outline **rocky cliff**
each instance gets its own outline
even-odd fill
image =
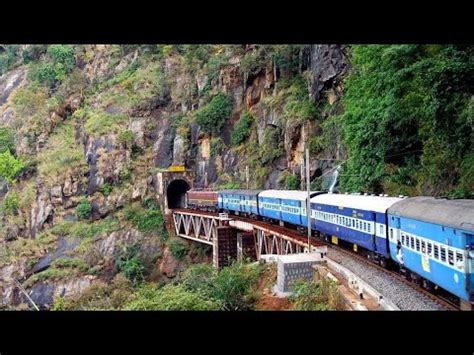
[[[188,263],[209,258],[209,251],[169,238],[163,227],[163,218],[153,202],[157,197],[153,184],[153,174],[160,169],[175,165],[184,165],[195,172],[195,187],[245,187],[245,166],[250,166],[250,188],[297,188],[303,151],[320,129],[319,122],[337,109],[342,90],[342,80],[349,69],[346,47],[334,45],[292,46],[224,45],[187,46],[183,45],[135,46],[98,45],[48,46],[7,46],[9,59],[3,62],[0,80],[0,122],[3,136],[12,140],[9,158],[21,163],[22,169],[14,178],[2,182],[2,253],[0,257],[1,301],[7,307],[31,307],[15,282],[19,281],[41,307],[50,308],[57,298],[76,296],[96,282],[110,282],[118,272],[133,274],[120,260],[139,260],[143,277],[164,282],[176,276]],[[313,178],[332,165],[313,163],[312,169]],[[345,152],[337,148],[323,152],[329,158],[340,158]]]

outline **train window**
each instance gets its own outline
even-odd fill
[[[438,245],[434,244],[434,257],[435,259],[439,259],[439,249]]]
[[[454,265],[454,254],[453,250],[449,249],[448,250],[448,262],[450,265]]]
[[[459,252],[456,252],[456,265],[458,269],[462,270],[464,269],[463,260],[463,254]]]
[[[382,237],[384,234],[384,226],[383,225],[379,225],[379,233]]]
[[[403,233],[401,236],[401,244],[404,245],[405,245],[405,236]],[[391,239],[393,239],[393,236],[391,236]]]
[[[421,241],[421,252],[425,254],[426,252],[426,245],[425,241]]]
[[[355,222],[355,226],[358,230],[359,228],[359,222],[357,219]]]
[[[415,249],[414,241],[414,237],[410,237],[410,239],[411,249]]]
[[[416,239],[416,250],[419,251],[420,251],[420,240],[418,238],[414,238]]]
[[[393,239],[393,228],[390,228],[390,239]]]
[[[428,255],[432,255],[432,244],[433,243],[429,242],[427,244],[427,249]]]
[[[446,262],[446,250],[445,248],[441,246],[440,249],[441,261]]]

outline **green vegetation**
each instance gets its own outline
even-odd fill
[[[104,196],[109,196],[113,189],[113,186],[108,183],[104,183],[101,187],[100,190]]]
[[[74,51],[72,47],[68,45],[52,45],[48,47],[47,52],[48,56],[46,60],[40,64],[32,67],[29,73],[30,78],[40,83],[51,87],[55,86],[59,82],[64,81],[75,65],[75,60]]]
[[[210,153],[211,157],[215,157],[220,155],[225,148],[226,147],[221,137],[212,137],[210,141]]]
[[[117,132],[121,127],[124,123],[128,121],[128,116],[124,114],[113,114],[105,112],[91,112],[88,116],[85,125],[85,129],[87,133],[93,136],[98,136],[111,133]]]
[[[126,147],[131,147],[134,141],[135,137],[135,135],[133,131],[129,130],[121,131],[118,137],[118,142]]]
[[[12,68],[15,64],[17,60],[17,50],[18,46],[16,45],[6,45],[5,48],[6,49],[4,53],[0,54],[0,75],[2,75],[8,70]]]
[[[253,75],[258,74],[261,70],[265,68],[266,64],[266,60],[263,51],[256,50],[258,51],[253,51],[245,55],[241,60],[239,69],[242,74]]]
[[[441,45],[361,45],[353,47],[353,69],[345,84],[346,92],[344,99],[345,112],[341,118],[345,140],[350,158],[341,174],[341,182],[343,189],[350,191],[388,192],[394,194],[410,191],[417,194],[454,195],[459,197],[472,195],[474,190],[472,175],[474,132],[472,128],[473,107],[472,102],[472,74],[474,67],[473,46]]]
[[[244,142],[249,136],[252,125],[255,120],[251,113],[245,111],[235,125],[234,129],[231,136],[231,145],[238,145]]]
[[[294,292],[290,298],[290,299],[294,304],[296,310],[313,311],[343,310],[344,306],[343,301],[336,284],[329,280],[322,278],[319,282],[313,281],[310,282],[303,280],[296,281],[294,285]]]
[[[79,258],[69,258],[65,257],[57,259],[50,266],[56,269],[76,269],[82,272],[87,272],[89,268],[87,264],[83,259]]]
[[[38,164],[38,171],[40,175],[54,181],[60,180],[64,176],[75,174],[82,175],[87,167],[83,154],[82,146],[75,138],[75,130],[71,122],[59,126],[54,133],[48,138],[48,148],[41,151],[37,156]]]
[[[122,309],[131,295],[133,290],[131,282],[122,274],[118,273],[109,285],[100,281],[94,283],[78,297],[73,299],[66,299],[62,297],[55,298],[52,310],[107,310]]]
[[[10,191],[4,199],[2,204],[2,208],[1,208],[5,214],[13,214],[17,213],[18,210],[20,205],[20,198],[17,192],[15,191]]]
[[[283,145],[283,139],[281,139],[281,129],[277,127],[269,126],[265,131],[264,136],[264,140],[260,154],[260,160],[263,165],[267,165],[271,163],[276,159],[281,156],[284,152]]]
[[[136,285],[143,281],[145,276],[144,275],[145,268],[141,259],[139,255],[139,246],[137,243],[126,248],[122,255],[117,259],[116,263],[118,270],[124,274],[132,283],[134,285]]]
[[[200,125],[204,132],[214,135],[219,135],[223,127],[225,122],[230,116],[232,112],[232,98],[228,95],[221,92],[212,98],[210,102],[206,105],[201,108],[196,112],[196,116],[197,122]]]
[[[175,258],[179,260],[183,258],[187,253],[188,252],[188,248],[186,244],[182,241],[179,239],[171,239],[168,243],[168,245],[173,256]]]
[[[19,88],[11,97],[12,106],[16,114],[13,128],[16,130],[17,134],[21,133],[26,136],[40,135],[44,130],[46,123],[45,117],[49,117],[48,98],[47,90],[33,83],[26,86]]]
[[[150,233],[159,236],[162,240],[166,240],[168,236],[164,227],[164,220],[163,215],[158,205],[152,204],[147,205],[145,200],[144,206],[139,203],[135,203],[125,206],[123,210],[123,215],[125,219],[131,221],[136,228],[140,231],[144,233]]]
[[[0,177],[4,178],[9,184],[14,183],[16,179],[21,172],[25,167],[21,160],[17,159],[11,154],[9,150],[6,151],[0,154]]]
[[[4,152],[9,151],[12,153],[16,152],[15,151],[15,147],[14,138],[11,130],[7,128],[3,127],[0,127],[0,153],[6,153]]]
[[[77,206],[76,208],[76,212],[77,214],[80,219],[90,219],[92,211],[92,206],[90,202],[87,198],[82,198],[80,202]]]
[[[116,218],[108,217],[95,222],[88,223],[83,221],[74,222],[70,221],[63,221],[57,224],[45,232],[44,231],[44,235],[48,235],[50,234],[58,236],[70,236],[89,239],[99,234],[109,234],[122,228],[121,227],[119,222]]]
[[[283,183],[285,189],[290,190],[299,190],[300,188],[300,181],[297,175],[291,174],[292,173],[288,173],[286,174],[282,174],[282,179],[281,183]]]
[[[33,61],[37,61],[41,56],[41,55],[45,54],[47,50],[47,46],[45,45],[29,45],[28,47],[23,50],[22,54],[23,64],[27,64]]]
[[[132,310],[163,310],[186,311],[202,311],[219,310],[220,306],[216,301],[208,298],[206,296],[199,293],[186,291],[182,286],[178,285],[169,284],[159,288],[154,285],[144,285],[132,296],[130,301],[125,307],[125,309]]]

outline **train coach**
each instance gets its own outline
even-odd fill
[[[392,259],[414,278],[421,278],[421,282],[428,288],[437,285],[464,300],[474,301],[473,281],[474,233],[474,205],[472,200],[449,200],[444,198],[424,197],[412,197],[396,203],[388,209],[390,254]]]
[[[306,211],[307,197],[307,192],[295,190],[265,190],[258,194],[258,202],[260,214],[262,217],[290,223],[297,226],[307,227],[307,215]],[[310,193],[310,198],[322,193],[315,191]]]
[[[246,216],[255,217],[259,216],[258,195],[263,190],[222,190],[217,192],[218,196],[218,208],[225,211],[230,211],[239,213]]]
[[[331,238],[334,244],[339,244],[339,239],[351,244],[354,250],[358,252],[360,247],[368,256],[373,258],[381,264],[385,266],[388,258],[390,260],[387,238],[387,217],[386,213],[387,209],[395,203],[402,200],[401,198],[393,197],[374,196],[339,194],[320,194],[310,199],[312,228]]]

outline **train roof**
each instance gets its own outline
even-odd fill
[[[259,197],[279,198],[284,199],[288,199],[302,201],[306,201],[307,196],[307,192],[306,191],[296,190],[263,190],[259,195]],[[310,193],[310,197],[314,196],[318,194],[323,192],[315,191],[311,191]]]
[[[428,222],[457,229],[474,232],[474,200],[464,199],[458,199],[452,200],[444,198],[426,197],[421,196],[407,198],[395,204],[389,208],[389,213],[395,215]]]
[[[226,190],[221,190],[217,192],[219,193],[230,194],[253,195],[251,196],[258,194],[264,190],[258,190],[234,189],[230,189]]]
[[[385,213],[389,207],[393,205],[393,204],[402,200],[402,198],[394,197],[375,196],[340,194],[326,193],[328,194],[321,194],[310,199],[311,203],[317,203],[341,207],[358,209],[383,213]]]

